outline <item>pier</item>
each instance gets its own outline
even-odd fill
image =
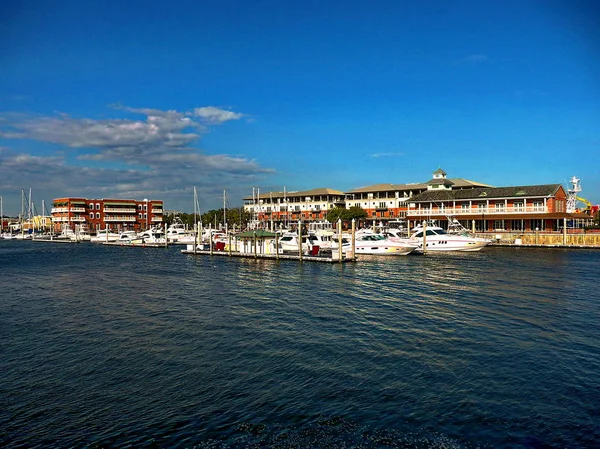
[[[277,254],[249,253],[245,253],[234,251],[218,251],[185,249],[181,251],[183,254],[200,255],[227,257],[248,258],[255,259],[288,260],[329,263],[336,263],[355,262],[356,258],[345,256],[345,255],[341,258],[335,257],[332,253],[330,257],[329,254],[309,255],[304,254],[300,255],[296,254],[287,254],[283,253]]]

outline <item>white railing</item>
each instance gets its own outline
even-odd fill
[[[69,218],[67,217],[52,217],[52,221],[55,222],[68,222],[69,220]]]
[[[134,208],[120,208],[107,207],[103,208],[103,213],[135,213],[138,211]]]
[[[136,221],[136,217],[134,216],[105,216],[104,219],[105,222],[134,222]]]
[[[465,209],[461,208],[438,208],[428,209],[424,208],[420,209],[409,209],[407,212],[407,216],[438,215],[450,215],[454,216],[467,215],[480,215],[484,214],[488,215],[501,214],[523,214],[544,213],[548,213],[548,208],[544,206],[513,207],[509,206],[500,208],[492,207],[482,207]]]
[[[51,209],[51,214],[58,213],[66,213],[70,212],[85,213],[86,211],[87,210],[83,207],[70,207],[72,208],[64,207],[56,207]]]
[[[151,212],[154,214],[161,214],[163,213],[163,209],[161,208],[152,208]]]
[[[152,217],[151,221],[154,222],[162,222],[162,217]]]

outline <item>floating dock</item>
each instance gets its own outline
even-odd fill
[[[303,255],[288,253],[273,254],[251,253],[241,253],[239,252],[201,250],[185,249],[187,250],[181,250],[182,254],[215,256],[224,257],[232,257],[252,259],[286,260],[328,263],[336,263],[355,262],[355,258],[344,256],[340,259],[339,257],[332,257],[328,254],[312,255],[303,254]]]

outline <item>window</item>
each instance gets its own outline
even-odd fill
[[[141,214],[140,212],[138,216],[140,220],[143,218],[142,212]]]
[[[138,204],[138,210],[142,210],[142,204]]]
[[[96,219],[100,219],[100,214],[98,211],[96,214]]]
[[[96,210],[100,210],[100,203],[96,203]]]
[[[505,207],[504,203],[495,203],[495,208],[496,212],[503,212],[505,208],[504,205]]]
[[[541,201],[534,201],[533,203],[533,207],[534,211],[538,211],[543,212],[544,210],[544,203]]]
[[[517,212],[523,212],[524,210],[524,205],[523,201],[515,201],[514,204],[514,210]]]
[[[93,203],[89,203],[88,207],[90,207],[88,208],[92,210],[94,209],[94,205]]]
[[[92,211],[89,215],[91,220],[92,219],[94,218],[94,214]]]
[[[461,206],[462,211],[464,212],[468,211],[469,207],[469,203],[462,203]]]
[[[514,231],[523,231],[524,229],[524,225],[523,227],[524,221],[522,220],[512,220],[511,223],[511,230]]]
[[[495,220],[494,223],[494,228],[496,231],[505,230],[505,227],[504,220]]]

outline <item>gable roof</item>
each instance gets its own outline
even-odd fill
[[[236,235],[237,237],[242,238],[254,238],[255,236],[258,238],[274,238],[278,235],[275,233],[260,229],[259,230],[251,231],[245,231]]]
[[[546,185],[520,186],[502,187],[489,187],[468,189],[444,191],[426,191],[415,196],[409,201],[414,202],[425,202],[455,200],[481,200],[493,198],[516,198],[547,197],[555,195],[562,186],[559,184],[548,184]]]
[[[285,197],[286,198],[309,197],[330,195],[335,196],[343,196],[345,193],[338,190],[327,188],[317,188],[312,190],[300,191],[272,192],[265,193],[261,193],[258,197],[260,199],[281,198]],[[245,197],[244,200],[252,200],[254,197]]]
[[[347,194],[351,194],[392,191],[412,191],[427,190],[427,183],[410,183],[408,184],[378,184],[367,186],[357,188],[346,192]],[[446,178],[444,179],[435,179],[430,181],[435,181],[435,183],[445,183],[455,186],[452,188],[483,187],[491,187],[493,186],[461,178]]]

